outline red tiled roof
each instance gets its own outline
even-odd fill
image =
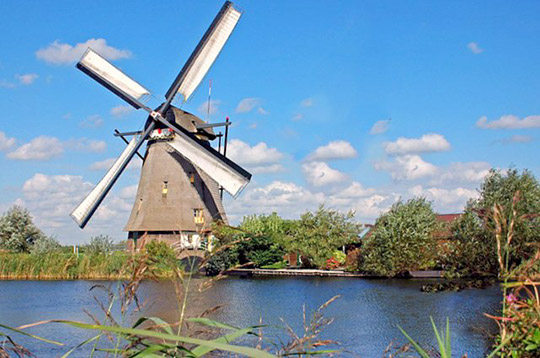
[[[456,213],[458,214],[437,214],[436,216],[436,220],[440,222],[451,222],[457,219],[458,218],[463,214],[460,213]]]

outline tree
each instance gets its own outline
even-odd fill
[[[409,270],[426,269],[434,264],[436,244],[433,234],[439,227],[431,203],[424,198],[413,198],[406,202],[400,201],[394,204],[388,212],[380,216],[376,221],[371,235],[365,239],[363,247],[363,270],[372,274],[390,277],[405,273]]]
[[[90,242],[85,247],[85,253],[90,255],[103,254],[107,254],[112,252],[114,244],[113,245],[113,240],[110,236],[106,235],[95,236],[90,238]]]
[[[354,220],[354,212],[343,213],[320,206],[316,212],[309,212],[304,213],[291,229],[291,233],[284,246],[291,251],[299,252],[307,261],[302,262],[306,266],[323,268],[326,264],[326,260],[331,258],[335,250],[350,243],[356,242],[363,226]]]
[[[493,233],[493,225],[490,214],[495,204],[500,205],[503,210],[502,217],[509,218],[512,214],[512,202],[517,192],[519,192],[515,205],[516,213],[516,219],[510,255],[510,264],[515,266],[534,253],[535,248],[527,243],[540,242],[540,221],[537,215],[540,211],[540,185],[532,173],[525,169],[520,174],[514,167],[505,172],[491,169],[479,189],[479,197],[467,203],[464,214],[455,224],[453,228],[454,235],[458,241],[458,245],[452,265],[464,275],[480,273],[496,274],[498,269],[497,260],[496,245]]]
[[[14,252],[28,252],[35,241],[44,237],[44,235],[41,230],[36,227],[28,210],[18,205],[13,205],[0,219],[0,249],[8,250]]]
[[[43,236],[37,239],[34,243],[30,249],[31,254],[47,254],[53,252],[61,251],[62,248],[59,242],[56,238],[43,235]]]

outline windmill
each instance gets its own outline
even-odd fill
[[[87,50],[77,65],[78,68],[124,100],[136,109],[142,109],[149,114],[143,130],[135,132],[115,133],[128,144],[102,179],[70,215],[81,228],[85,226],[126,167],[141,147],[146,140],[147,146],[135,201],[125,230],[136,249],[149,240],[155,239],[177,243],[179,234],[184,247],[190,245],[194,248],[199,246],[201,229],[216,220],[227,222],[221,199],[220,191],[225,190],[235,198],[249,182],[251,174],[213,148],[209,142],[217,137],[212,128],[230,123],[207,124],[199,118],[172,105],[173,98],[179,93],[185,102],[198,86],[219,54],[235,27],[241,15],[231,2],[227,1],[222,8],[166,93],[164,102],[154,110],[142,102],[151,93],[91,49]],[[129,142],[124,136],[133,136]]]

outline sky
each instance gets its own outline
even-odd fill
[[[228,115],[233,123],[227,155],[254,174],[251,183],[236,199],[225,197],[225,208],[232,224],[237,224],[244,215],[277,213],[286,218],[294,218],[323,204],[336,210],[354,210],[360,223],[371,223],[397,201],[424,195],[439,213],[459,213],[469,198],[473,198],[489,169],[526,168],[539,178],[540,92],[539,1],[474,1],[433,2],[423,1],[239,1],[235,4],[243,11],[240,22],[213,67],[189,101],[173,104],[212,122],[222,122]],[[107,234],[119,241],[127,236],[122,230],[132,208],[142,161],[136,157],[83,231],[68,215],[100,179],[126,145],[112,132],[139,130],[147,118],[74,67],[87,47],[91,47],[152,92],[147,104],[156,107],[222,5],[222,1],[133,1],[128,2],[0,1],[0,103],[4,109],[0,129],[0,213],[18,203],[29,210],[39,228],[66,244],[82,244],[94,235]],[[213,93],[208,104],[209,81]]]

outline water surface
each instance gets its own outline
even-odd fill
[[[484,331],[493,330],[494,326],[482,313],[496,313],[499,306],[500,292],[497,286],[482,290],[471,289],[460,292],[422,293],[419,289],[426,280],[374,280],[343,278],[288,278],[230,278],[216,282],[207,290],[198,293],[196,286],[201,283],[200,279],[194,280],[187,311],[188,316],[195,316],[217,305],[224,305],[212,314],[212,318],[240,327],[244,327],[258,324],[261,317],[265,324],[283,326],[280,317],[299,333],[302,329],[302,305],[309,313],[335,295],[342,296],[325,310],[326,316],[334,318],[334,322],[324,331],[322,338],[337,340],[345,351],[354,353],[362,357],[379,357],[391,341],[406,343],[396,326],[399,325],[420,342],[436,345],[428,317],[432,316],[441,325],[448,316],[450,319],[454,351],[459,354],[468,353],[468,357],[482,357],[490,342]],[[109,282],[81,281],[0,281],[0,323],[16,326],[48,319],[59,318],[91,322],[84,309],[99,318],[103,318],[93,298],[96,293],[88,291],[94,284],[117,285]],[[59,324],[50,324],[33,328],[31,332],[65,342],[67,347],[57,348],[48,344],[13,336],[23,343],[38,357],[59,356],[91,335],[87,332]],[[175,321],[178,304],[171,284],[167,282],[145,282],[139,291],[140,298],[145,304],[144,313]],[[277,329],[269,329],[266,337],[286,341],[287,335]],[[81,351],[77,356],[87,356],[87,351]]]

